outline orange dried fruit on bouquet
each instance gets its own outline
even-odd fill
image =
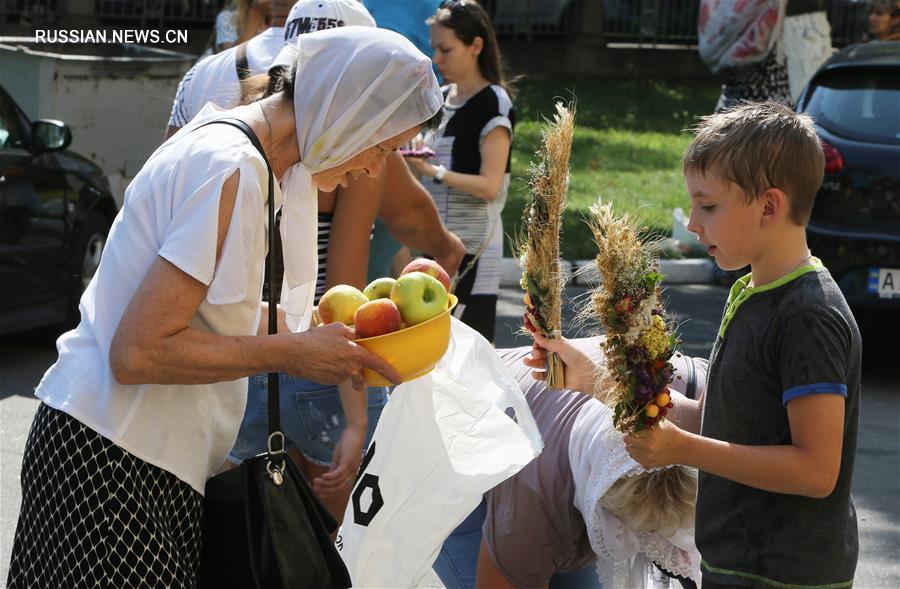
[[[651,403],[645,407],[644,412],[647,417],[654,418],[659,414],[660,409],[658,405]]]
[[[670,401],[670,395],[666,392],[662,392],[656,396],[655,400],[655,404],[660,407],[664,407],[668,405]]]

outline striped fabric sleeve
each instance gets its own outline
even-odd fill
[[[183,77],[177,88],[172,110],[168,124],[169,126],[179,128],[185,126],[191,119],[193,115],[189,113],[189,106],[187,103],[187,95],[191,81],[197,70],[197,64],[195,64]]]
[[[783,405],[786,406],[790,401],[803,396],[818,394],[834,394],[842,396],[846,398],[848,393],[846,385],[841,383],[815,383],[811,384],[795,386],[785,391],[782,396]]]

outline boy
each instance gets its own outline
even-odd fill
[[[672,422],[625,439],[631,456],[647,468],[679,463],[700,469],[695,540],[702,556],[703,589],[722,587],[780,588],[791,587],[839,589],[852,586],[858,551],[857,523],[850,489],[856,445],[860,383],[861,339],[854,319],[832,276],[807,248],[804,230],[823,176],[824,158],[811,119],[772,102],[748,104],[704,118],[683,158],[683,169],[692,204],[689,226],[724,270],[737,269],[749,264],[752,272],[738,281],[731,290],[711,356],[705,397],[695,404],[684,399],[679,408],[681,429]],[[699,435],[691,431],[683,411],[703,415]]]

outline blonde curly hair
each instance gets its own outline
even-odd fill
[[[656,532],[663,536],[670,536],[680,529],[693,529],[697,488],[697,470],[682,466],[675,466],[665,469],[621,478],[615,482],[600,500],[600,504],[620,519],[625,527],[636,532]]]

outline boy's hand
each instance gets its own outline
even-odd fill
[[[626,450],[633,459],[645,468],[654,468],[668,466],[674,464],[681,464],[680,457],[680,446],[685,436],[685,432],[667,420],[663,420],[654,428],[643,430],[635,434],[624,436]]]

